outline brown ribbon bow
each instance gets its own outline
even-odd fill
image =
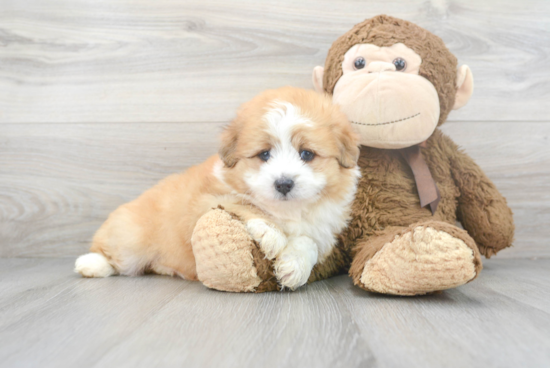
[[[429,205],[433,216],[436,211],[441,198],[440,193],[428,167],[420,152],[420,147],[426,147],[425,141],[423,143],[402,149],[399,150],[401,154],[407,162],[411,168],[414,176],[420,200],[421,208]]]

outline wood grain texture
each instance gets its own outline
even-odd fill
[[[406,360],[408,367],[533,367],[546,366],[550,360],[550,335],[547,330],[550,326],[550,304],[540,300],[548,300],[550,283],[549,260],[532,261],[528,260],[491,260],[486,262],[480,277],[471,283],[449,291],[423,298],[404,298],[364,293],[344,283],[342,279],[328,280],[343,299],[360,330],[369,336],[368,341],[381,367],[401,367]]]
[[[111,212],[118,206],[134,198],[167,175],[183,170],[215,153],[217,145],[216,134],[222,130],[223,123],[167,123],[163,124],[0,124],[0,256],[9,257],[47,256],[74,257],[88,250],[92,235]],[[499,253],[499,257],[550,257],[548,242],[550,236],[550,172],[550,124],[538,123],[525,124],[496,122],[475,123],[457,122],[445,124],[442,129],[465,149],[479,164],[507,198],[514,212],[517,229],[515,247]]]
[[[349,277],[343,276],[311,284],[296,291],[259,294],[233,294],[208,290],[199,283],[159,276],[131,278],[83,279],[72,273],[73,261],[68,259],[13,259],[0,259],[0,367],[142,367],[165,366],[206,367],[403,367],[403,362],[408,367],[544,367],[550,360],[550,260],[489,260],[479,278],[473,283],[438,294],[414,298],[392,297],[368,293],[353,286]]]
[[[387,0],[381,1],[281,0],[269,2],[252,1],[176,0],[5,0],[0,3],[0,122],[14,123],[171,122],[227,121],[240,104],[264,89],[287,85],[311,88],[311,71],[314,66],[323,64],[328,48],[337,37],[365,18],[384,13],[411,20],[441,36],[460,61],[472,67],[477,89],[469,106],[450,115],[451,120],[547,121],[550,114],[550,83],[549,53],[550,49],[550,3],[546,0],[506,1]]]

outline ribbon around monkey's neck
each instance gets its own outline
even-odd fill
[[[439,190],[432,176],[429,168],[422,156],[420,151],[420,147],[426,147],[425,141],[420,144],[398,150],[411,168],[414,176],[420,200],[421,208],[429,205],[433,216],[436,211],[441,198]]]

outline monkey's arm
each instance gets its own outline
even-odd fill
[[[480,251],[485,257],[489,258],[501,250],[512,245],[514,233],[514,225],[512,212],[505,199],[492,182],[475,162],[466,154],[456,149],[452,162],[452,174],[455,182],[459,188],[460,192],[457,215],[463,226],[477,243]]]

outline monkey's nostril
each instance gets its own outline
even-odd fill
[[[276,180],[274,184],[277,191],[284,195],[285,195],[291,191],[294,185],[294,184],[293,180],[284,177],[277,180]]]

